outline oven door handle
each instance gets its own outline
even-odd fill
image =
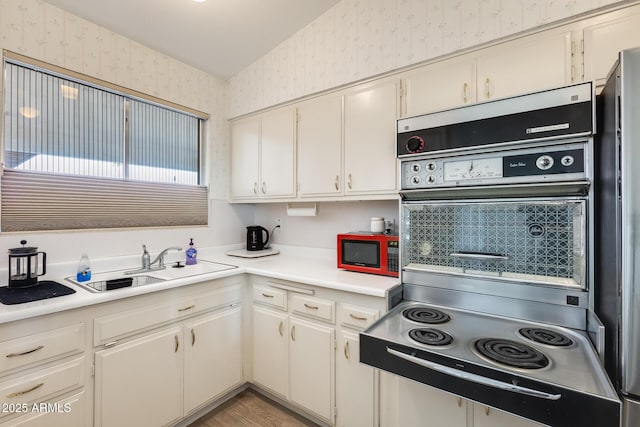
[[[484,377],[479,375],[461,371],[456,369],[440,365],[387,347],[387,352],[395,356],[427,368],[449,375],[476,383],[530,396],[550,400],[559,400],[562,394],[552,394],[528,388],[506,383],[489,378]]]
[[[455,253],[450,253],[449,257],[468,258],[474,259],[491,260],[508,260],[509,256],[505,255],[495,254],[490,253],[470,252],[453,252]]]

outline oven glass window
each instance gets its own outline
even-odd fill
[[[496,201],[407,204],[402,206],[403,223],[407,223],[403,246],[403,267],[442,273],[493,277],[498,280],[521,281],[561,286],[585,288],[585,276],[586,206],[584,200],[560,200],[556,201],[530,201],[522,202]]]
[[[342,250],[343,262],[346,264],[356,265],[379,268],[380,266],[380,244],[376,241],[367,242],[359,241],[345,240],[342,242],[343,246]]]

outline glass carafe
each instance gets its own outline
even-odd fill
[[[9,248],[9,281],[8,286],[14,288],[22,288],[37,285],[39,276],[46,274],[46,253],[41,251],[37,251],[38,247],[26,247],[27,240],[21,240],[22,247],[14,248]],[[39,255],[41,254],[41,268],[39,268]]]

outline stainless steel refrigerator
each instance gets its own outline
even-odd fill
[[[595,301],[596,313],[605,325],[605,366],[623,401],[623,427],[640,427],[640,47],[622,51],[609,75],[605,86],[598,98],[598,123],[599,132],[595,147],[596,178],[594,191],[596,195],[595,285]]]

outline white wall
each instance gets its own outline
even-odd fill
[[[21,238],[47,252],[49,262],[73,261],[79,258],[82,251],[87,251],[91,258],[139,254],[144,242],[153,254],[168,246],[188,244],[188,237],[195,237],[196,245],[200,247],[243,242],[244,226],[252,222],[254,209],[250,206],[229,206],[226,201],[216,200],[226,198],[227,178],[227,124],[225,119],[226,91],[225,82],[210,75],[40,0],[0,0],[0,49],[5,49],[114,83],[211,114],[206,130],[207,172],[210,183],[211,211],[209,227],[107,231],[82,231],[47,233],[0,233],[0,253],[6,254],[6,249],[18,246]],[[7,267],[7,256],[0,256],[0,269]]]
[[[343,0],[314,21],[229,80],[229,117],[234,117],[314,93],[333,88],[485,43],[606,6],[624,2],[616,0]]]
[[[369,231],[371,217],[377,217],[394,218],[397,230],[399,208],[398,201],[368,201],[366,202],[319,202],[318,215],[314,217],[290,217],[286,215],[286,204],[261,204],[255,206],[255,223],[263,226],[270,231],[275,225],[275,218],[281,218],[283,223],[282,228],[275,230],[272,242],[278,244],[336,249],[336,234],[354,231]]]

